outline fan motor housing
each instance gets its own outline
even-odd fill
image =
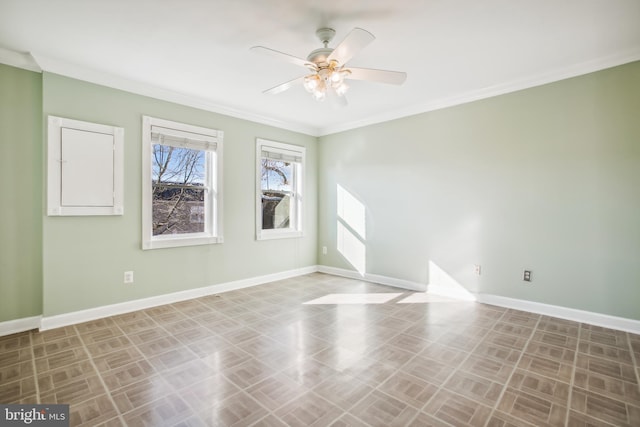
[[[328,63],[327,59],[334,49],[325,47],[323,48],[319,48],[314,50],[308,55],[307,60],[317,65],[324,63]]]

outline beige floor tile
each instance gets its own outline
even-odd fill
[[[628,335],[626,332],[590,325],[583,325],[580,334],[580,340],[587,341],[612,347],[618,347],[624,349],[628,349]]]
[[[527,345],[526,352],[527,354],[533,356],[537,356],[564,363],[574,364],[576,352],[575,350],[568,349],[549,344],[533,341],[532,341]]]
[[[32,342],[35,345],[70,337],[74,336],[78,336],[75,326],[68,326],[66,327],[57,328],[40,332],[34,331],[31,336]]]
[[[616,399],[633,405],[640,406],[640,388],[637,383],[628,382],[609,376],[599,374],[581,369],[576,369],[574,379],[574,386],[596,393]]]
[[[544,399],[563,406],[567,406],[568,404],[570,385],[561,381],[539,375],[530,371],[525,371],[521,369],[517,369],[512,376],[508,386],[513,389]]]
[[[150,358],[166,352],[181,346],[180,342],[175,338],[171,336],[163,336],[159,338],[154,340],[144,342],[136,345],[137,348],[142,355],[147,358]]]
[[[177,367],[185,363],[198,359],[197,355],[186,347],[178,347],[147,359],[150,364],[158,371],[169,370]]]
[[[294,381],[284,374],[276,374],[246,389],[246,393],[253,397],[256,401],[269,410],[274,411],[290,401],[308,391],[306,387]]]
[[[628,427],[640,425],[640,406],[630,405],[620,401],[588,391],[576,387],[573,389],[571,401],[571,409],[577,413],[585,414],[590,417],[612,424],[619,427]]]
[[[453,425],[460,426],[484,426],[491,413],[491,408],[482,404],[446,390],[440,390],[428,403],[422,411],[438,419]]]
[[[134,345],[128,337],[123,335],[102,341],[92,344],[87,345],[86,347],[89,353],[92,357],[96,357],[117,351],[132,347]]]
[[[249,360],[241,364],[225,370],[224,375],[232,382],[240,388],[246,388],[261,382],[275,373],[271,367],[251,357]]]
[[[325,381],[313,388],[313,392],[321,396],[335,405],[346,411],[348,410],[368,394],[373,391],[373,387],[348,374],[338,373],[326,379]]]
[[[178,423],[191,415],[191,410],[185,401],[175,394],[170,394],[161,397],[154,401],[134,410],[124,414],[122,416],[126,424],[131,427],[138,426],[160,426],[177,424]]]
[[[465,371],[501,384],[506,384],[511,374],[516,369],[514,365],[486,358],[479,357],[472,354],[464,363],[460,365],[460,370]]]
[[[125,347],[119,350],[114,351],[107,354],[101,355],[93,358],[93,361],[98,371],[105,372],[125,366],[143,359],[144,357],[137,348],[132,346],[130,347]]]
[[[422,408],[438,390],[438,386],[402,371],[398,371],[377,388],[379,390],[401,401],[409,404],[418,409]]]
[[[4,336],[0,336],[0,354],[12,351],[23,349],[27,349],[31,347],[31,331],[27,331],[25,332],[17,333],[9,335]]]
[[[578,351],[587,355],[601,358],[616,362],[624,363],[632,365],[634,363],[631,351],[627,348],[613,347],[606,345],[583,340],[580,340],[578,347]]]
[[[31,376],[32,377],[26,377],[10,382],[0,382],[0,400],[3,404],[18,403],[22,402],[25,399],[30,399],[34,396],[36,396],[36,382],[35,377]]]
[[[78,347],[76,348],[71,348],[54,354],[48,357],[41,358],[35,360],[36,370],[39,373],[45,372],[51,370],[61,368],[88,359],[89,357],[87,353],[83,347]]]
[[[316,427],[329,425],[343,415],[343,410],[332,404],[313,392],[308,392],[299,396],[274,412],[273,413],[290,426],[312,426]]]
[[[140,381],[133,383],[121,388],[115,392],[111,393],[114,402],[118,410],[123,414],[153,402],[160,397],[171,393],[172,389],[159,375],[146,377]]]
[[[219,373],[201,379],[193,383],[188,387],[181,391],[181,395],[195,411],[200,414],[208,411],[219,403],[226,400],[239,393],[240,389]]]
[[[95,376],[80,377],[68,382],[49,391],[41,392],[40,395],[42,402],[53,403],[68,404],[72,405],[90,400],[106,393],[105,389],[102,382],[96,374]]]
[[[538,330],[564,335],[576,338],[579,337],[579,332],[580,324],[576,322],[546,316],[542,316],[542,317],[537,327]]]
[[[72,382],[85,378],[94,377],[98,374],[92,363],[88,359],[83,361],[45,372],[38,375],[37,380],[40,393],[50,392]]]
[[[537,342],[551,345],[571,350],[576,350],[577,348],[578,339],[570,336],[544,331],[538,330],[533,333],[532,340]]]
[[[638,381],[636,375],[633,365],[626,364],[587,355],[579,352],[576,359],[576,368],[584,370],[590,373],[593,373],[632,383],[637,385]]]
[[[424,412],[420,412],[406,427],[449,427],[452,425],[436,418],[431,415]]]
[[[140,360],[117,368],[106,372],[100,373],[108,389],[112,392],[126,386],[136,382],[141,381],[157,372],[155,370],[147,360]]]
[[[258,286],[152,308],[42,332],[30,331],[0,338],[0,403],[71,403],[72,425],[103,426],[167,425],[180,427],[317,425],[350,426],[533,426],[558,425],[611,427],[640,425],[640,335],[514,310],[403,291],[376,284],[317,273]],[[329,294],[390,293],[399,294],[384,304],[306,304]]]
[[[0,384],[12,382],[17,381],[21,378],[32,376],[34,375],[33,365],[32,361],[28,361],[20,362],[12,365],[0,366]]]
[[[401,368],[402,371],[418,378],[436,385],[441,385],[446,381],[455,370],[455,367],[443,363],[439,361],[434,360],[419,356],[418,355]]]
[[[211,408],[204,412],[204,419],[207,424],[212,426],[239,427],[249,426],[267,416],[269,412],[243,391],[227,399],[209,406]]]
[[[462,371],[457,371],[449,378],[442,388],[478,402],[489,407],[493,407],[497,403],[500,398],[504,385],[470,373]]]
[[[508,414],[518,419],[525,421],[534,421],[535,426],[563,426],[565,422],[567,407],[543,398],[510,388],[507,389],[497,407],[500,412]]]
[[[287,427],[287,424],[286,424],[281,420],[274,415],[270,414],[260,420],[256,423],[251,426],[254,427]]]
[[[118,413],[111,400],[106,394],[102,394],[76,405],[70,405],[69,411],[70,421],[70,425],[80,427],[93,427],[101,425],[110,426],[118,426],[122,425],[118,417]]]
[[[35,358],[47,357],[60,352],[71,349],[82,347],[83,343],[78,336],[72,335],[61,339],[44,342],[40,344],[34,345],[33,350]]]
[[[571,364],[565,363],[537,356],[532,356],[525,353],[518,365],[518,368],[540,375],[552,378],[563,382],[570,383],[573,372],[573,367]]]

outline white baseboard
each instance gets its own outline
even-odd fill
[[[0,322],[0,336],[36,329],[45,330],[93,320],[105,317],[209,295],[255,286],[312,273],[319,272],[420,292],[425,292],[442,295],[442,289],[432,285],[428,286],[420,283],[378,275],[370,274],[361,275],[355,271],[320,265],[271,274],[188,290],[74,312],[51,316],[37,316]],[[482,303],[531,312],[593,325],[640,334],[640,321],[581,310],[488,294],[475,294],[476,300]],[[469,299],[467,295],[457,295],[446,293],[447,297]]]
[[[482,303],[520,310],[559,318],[602,327],[624,331],[636,334],[640,334],[640,321],[598,313],[530,301],[510,298],[501,296],[486,294],[476,294],[477,301]]]
[[[26,331],[36,329],[40,326],[41,316],[35,316],[31,317],[23,318],[1,322],[0,323],[0,337],[3,336]]]
[[[362,275],[356,271],[327,266],[319,265],[317,271],[328,274],[376,283],[414,291],[423,292],[427,290],[427,286],[425,284],[379,275],[367,273]]]
[[[224,283],[141,299],[57,315],[51,316],[43,316],[40,323],[40,330],[46,330],[70,325],[134,311],[177,302],[200,297],[259,285],[312,273],[319,271],[316,265],[303,268]]]
[[[318,271],[324,273],[382,284],[399,288],[423,292],[456,299],[469,300],[475,300],[482,303],[531,312],[602,327],[640,334],[640,321],[603,314],[523,300],[487,294],[473,294],[462,290],[453,292],[450,287],[431,284],[427,285],[395,278],[364,273],[364,277],[355,271],[319,265]]]

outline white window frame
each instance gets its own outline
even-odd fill
[[[304,200],[303,196],[305,165],[305,157],[306,149],[305,147],[257,138],[256,145],[256,239],[261,240],[302,237],[304,235],[303,228],[303,218]],[[294,157],[302,159],[298,162],[294,162],[294,172],[291,198],[290,227],[286,229],[262,229],[262,197],[261,180],[263,151],[267,151],[284,154],[288,157]]]
[[[142,137],[142,246],[144,250],[153,249],[223,243],[222,226],[222,202],[223,176],[222,172],[223,142],[224,133],[221,131],[147,116],[143,116]],[[152,129],[156,132],[178,139],[182,139],[181,147],[206,151],[207,173],[205,186],[208,190],[205,194],[205,232],[153,236],[152,223],[153,219],[152,182],[152,168],[153,146],[156,142],[152,142]]]

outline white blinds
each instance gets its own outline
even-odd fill
[[[284,149],[262,145],[261,157],[271,160],[290,162],[297,163],[302,163],[302,154],[299,152]]]
[[[183,131],[160,126],[152,125],[151,128],[151,139],[152,143],[160,143],[166,145],[181,147],[189,146],[192,148],[197,148],[205,150],[214,151],[217,149],[217,137],[213,136],[190,132]]]

